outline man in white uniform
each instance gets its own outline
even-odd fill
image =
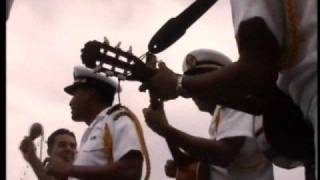
[[[47,143],[48,144],[47,153],[50,157],[55,158],[60,158],[66,163],[72,164],[75,158],[77,142],[74,133],[66,129],[60,128],[52,133],[48,138]],[[20,150],[25,160],[29,163],[33,170],[39,180],[67,180],[67,178],[56,178],[47,175],[45,169],[46,159],[43,163],[36,155],[36,149],[35,145],[30,137],[25,137],[20,144]]]
[[[58,177],[69,177],[69,179],[95,179],[93,180],[104,179],[138,180],[141,178],[143,162],[143,155],[141,151],[140,141],[133,121],[128,116],[119,114],[125,110],[119,106],[112,106],[115,93],[121,90],[117,83],[110,78],[95,72],[91,69],[77,66],[74,69],[74,78],[75,80],[73,84],[65,88],[65,92],[73,96],[70,103],[72,119],[77,122],[85,122],[88,126],[82,137],[78,153],[73,165],[69,165],[62,162],[58,159],[50,159],[47,167],[48,173]]]
[[[202,138],[189,135],[169,125],[165,116],[163,107],[144,109],[144,113],[148,126],[155,132],[169,140],[178,147],[182,148],[193,159],[199,160],[203,159],[210,163],[210,179],[215,180],[247,180],[251,179],[264,180],[273,180],[273,170],[272,163],[265,157],[263,152],[258,148],[258,144],[255,135],[262,127],[262,118],[256,119],[252,115],[217,105],[210,100],[207,96],[192,96],[193,100],[201,111],[207,112],[213,115],[213,120],[209,130],[210,139]],[[216,51],[205,49],[199,49],[191,52],[187,55],[184,62],[183,69],[185,75],[194,75],[216,70],[224,66],[231,64],[231,61],[224,55]],[[175,165],[174,161],[167,161],[166,168],[166,172],[167,176],[172,177],[176,176]]]
[[[317,116],[317,6],[317,0],[311,0],[305,1],[295,0],[291,1],[285,0],[265,0],[261,1],[247,0],[242,1],[232,0],[231,1],[233,20],[235,28],[235,32],[238,33],[240,25],[243,22],[254,17],[258,17],[263,19],[269,29],[276,38],[278,44],[282,47],[288,46],[288,51],[292,54],[296,53],[296,57],[288,55],[288,59],[282,62],[281,70],[277,82],[278,87],[284,92],[289,95],[302,111],[305,119],[307,123],[313,126],[315,132],[314,139],[315,137],[316,167],[315,169],[317,174],[317,146],[318,142],[317,138],[318,134],[317,123],[318,123]],[[288,43],[291,42],[295,43],[297,49]],[[295,32],[297,34],[290,32],[290,29]],[[291,51],[296,51],[298,52],[290,52]]]
[[[154,95],[164,100],[174,99],[178,96],[185,96],[179,90],[184,89],[189,95],[193,96],[203,94],[210,95],[212,100],[222,105],[247,112],[251,114],[259,115],[263,113],[267,108],[266,104],[273,95],[274,86],[278,86],[282,91],[290,97],[294,104],[298,106],[302,112],[303,116],[302,124],[309,126],[314,129],[315,169],[317,170],[318,164],[317,146],[318,142],[317,138],[318,134],[317,119],[317,0],[311,0],[305,1],[297,0],[231,0],[232,11],[236,37],[239,53],[239,60],[226,67],[216,71],[196,76],[178,76],[163,64],[161,64],[158,73],[151,78],[146,84],[150,90],[152,90]],[[289,105],[287,110],[283,108],[283,113],[289,113],[291,105]]]

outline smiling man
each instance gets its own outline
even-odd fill
[[[77,145],[76,140],[74,133],[66,129],[61,128],[53,132],[49,137],[47,143],[48,146],[47,153],[49,157],[58,158],[65,162],[65,163],[72,164],[75,158],[76,150]],[[36,155],[36,149],[34,144],[30,137],[25,137],[22,141],[20,145],[20,149],[22,153],[24,158],[31,166],[39,180],[66,180],[66,178],[56,178],[48,175],[45,171],[45,166],[46,160],[42,163]]]

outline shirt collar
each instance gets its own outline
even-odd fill
[[[99,113],[97,115],[93,121],[92,121],[88,127],[89,128],[93,128],[99,121],[103,120],[106,115],[106,112],[112,107],[110,106],[104,109]]]

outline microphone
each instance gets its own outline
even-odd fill
[[[41,135],[43,135],[43,128],[41,124],[36,122],[37,123],[33,123],[30,128],[29,132],[29,136],[31,139],[32,140],[33,140],[40,136]]]
[[[155,54],[160,52],[167,48],[171,45],[181,37],[183,36],[187,29],[209,9],[218,0],[197,0],[193,3],[186,9],[177,16],[177,17],[169,19],[156,33],[151,39],[148,45],[148,49],[151,53]]]

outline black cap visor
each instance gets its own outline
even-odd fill
[[[82,87],[87,83],[76,82],[74,83],[73,84],[68,86],[64,88],[64,91],[70,95],[73,95],[76,89],[80,88],[78,87]]]

